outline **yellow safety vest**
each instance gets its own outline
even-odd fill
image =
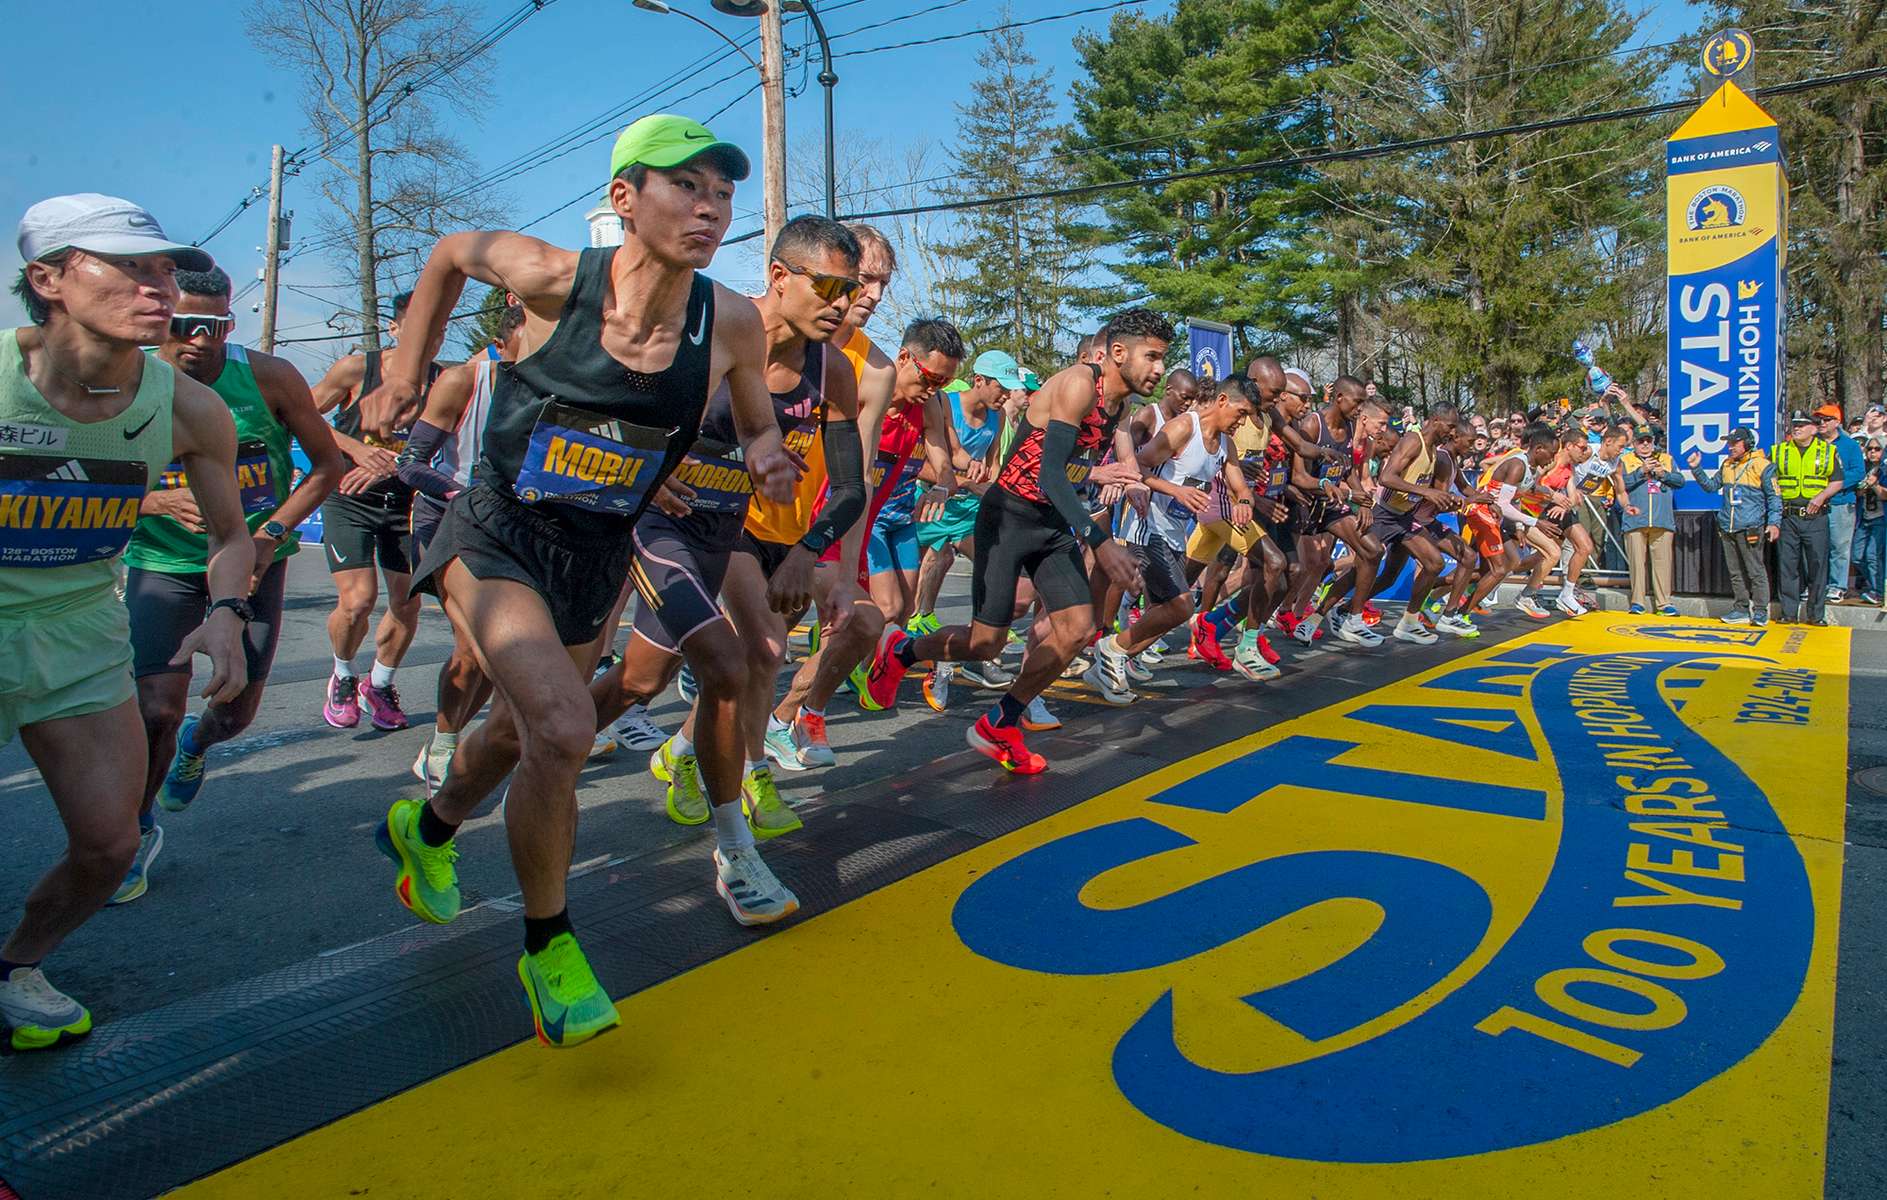
[[[1810,501],[1831,483],[1838,461],[1834,446],[1817,438],[1805,449],[1797,447],[1792,441],[1786,441],[1773,448],[1770,457],[1776,467],[1778,488],[1783,501],[1803,503]]]

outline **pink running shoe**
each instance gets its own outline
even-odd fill
[[[364,682],[359,685],[358,693],[361,706],[365,707],[375,728],[385,731],[401,730],[409,727],[409,720],[401,707],[397,690],[391,683],[384,688],[376,688],[369,682]]]
[[[352,728],[357,726],[360,716],[357,694],[361,680],[352,676],[331,676],[322,715],[327,724],[336,728]]]

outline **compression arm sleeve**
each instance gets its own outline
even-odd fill
[[[1072,531],[1087,545],[1095,547],[1108,540],[1108,534],[1093,521],[1068,478],[1067,467],[1075,447],[1078,431],[1074,424],[1052,419],[1044,431],[1041,447],[1039,485],[1041,492]]]
[[[822,436],[829,482],[828,496],[825,504],[801,541],[811,551],[820,555],[843,536],[865,512],[867,500],[861,445],[857,423],[851,420],[833,420],[826,423]]]
[[[440,501],[448,500],[461,489],[458,481],[430,466],[439,451],[453,433],[421,420],[412,427],[406,444],[396,461],[396,474],[400,481],[420,492]]]
[[[1519,509],[1514,500],[1517,489],[1515,484],[1495,482],[1495,498],[1497,507],[1501,513],[1509,519],[1524,527],[1530,527],[1538,522],[1535,518]]]

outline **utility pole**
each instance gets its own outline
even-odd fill
[[[262,325],[258,348],[265,353],[272,353],[274,347],[277,310],[279,263],[282,247],[282,193],[284,173],[284,149],[279,143],[272,148],[267,237],[263,275]]]
[[[764,137],[764,226],[767,246],[769,250],[786,220],[786,167],[783,29],[780,4],[769,4],[761,15]]]

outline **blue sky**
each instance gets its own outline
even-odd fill
[[[292,81],[253,51],[242,29],[239,4],[220,0],[178,11],[122,0],[82,0],[78,3],[19,6],[7,22],[16,44],[45,48],[44,69],[0,75],[0,105],[16,115],[12,135],[0,149],[0,213],[10,225],[30,203],[52,194],[91,190],[127,196],[150,208],[173,237],[195,240],[267,174],[271,143],[299,147],[308,141]],[[628,0],[555,0],[490,51],[494,84],[482,122],[450,121],[484,167],[494,166],[626,101],[678,66],[723,47],[709,32],[679,16],[638,11]],[[944,173],[957,103],[967,98],[981,37],[838,59],[837,120],[841,134],[899,147],[930,145],[926,176]],[[838,52],[995,25],[1003,0],[854,0],[820,0]],[[604,180],[609,144],[607,137],[502,185],[513,223],[529,221]],[[717,133],[752,149],[758,168],[761,106],[743,76],[675,106],[698,119],[732,105],[713,121]],[[1103,12],[1033,26],[1028,44],[1063,92],[1074,68],[1072,36],[1104,27],[1111,13]],[[208,245],[242,287],[260,267],[265,208],[259,203]],[[788,84],[804,88],[788,105],[789,146],[814,157],[823,116],[814,71],[793,67]],[[324,321],[340,306],[285,289],[279,323],[285,337],[327,334]],[[1646,42],[1693,33],[1704,18],[1685,0],[1657,0],[1640,35]],[[283,280],[318,295],[345,297],[332,264],[310,254],[289,263]],[[531,229],[560,245],[585,244],[584,202]],[[754,277],[758,241],[724,250],[713,273],[737,287]],[[286,207],[297,211],[296,239],[313,237],[315,200],[307,178],[291,180]],[[1012,0],[1011,11],[1024,19],[1096,6],[1104,0]],[[706,0],[672,0],[740,38],[755,24],[712,12]],[[318,371],[346,342],[289,348],[306,370]],[[517,0],[472,1],[481,31],[516,6]],[[738,214],[758,207],[757,173],[735,201]],[[801,17],[788,16],[788,46],[810,36]],[[10,281],[20,262],[9,237],[0,266]],[[238,309],[249,341],[260,324],[245,302]],[[848,30],[909,15],[910,19],[843,39]],[[0,318],[16,323],[24,318],[9,295]],[[817,179],[816,161],[789,170],[790,175]],[[759,218],[737,214],[732,233],[750,229]],[[1142,11],[1167,12],[1171,0],[1147,0]],[[788,198],[813,201],[817,191],[796,186]],[[105,30],[136,31],[136,36],[99,36]],[[701,81],[732,72],[718,64]],[[693,88],[687,84],[667,91],[670,100]]]

